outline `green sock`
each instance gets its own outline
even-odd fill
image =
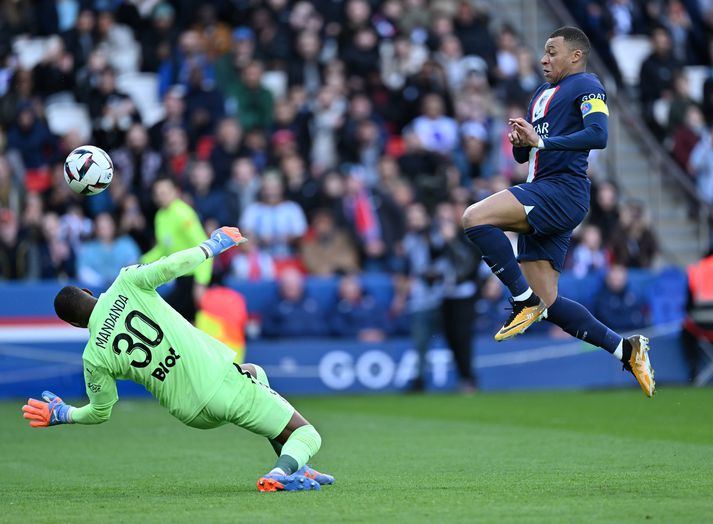
[[[281,455],[278,459],[275,468],[279,468],[284,471],[286,475],[290,475],[299,469],[298,463],[295,459],[290,456],[286,455]]]
[[[285,470],[281,463],[293,461],[296,465],[295,469],[289,473],[291,473],[299,469],[306,464],[309,459],[317,453],[321,445],[321,438],[319,434],[312,425],[307,425],[297,428],[293,432],[283,446],[281,454],[275,466]]]

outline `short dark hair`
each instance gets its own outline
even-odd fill
[[[548,37],[551,38],[563,37],[564,42],[568,44],[573,49],[578,49],[582,51],[583,55],[587,58],[591,49],[591,44],[586,34],[580,28],[569,26],[564,26],[552,32]]]
[[[70,323],[82,323],[86,316],[84,304],[87,294],[81,289],[75,286],[64,286],[57,294],[54,300],[54,308],[57,315],[61,320]]]

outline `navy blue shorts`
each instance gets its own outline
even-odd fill
[[[514,186],[508,189],[525,207],[528,222],[532,228],[532,233],[519,235],[518,244],[518,261],[548,260],[556,271],[562,271],[573,229],[578,226],[587,214],[589,206],[590,183],[588,179],[568,175],[549,177]]]

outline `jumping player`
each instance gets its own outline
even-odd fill
[[[528,182],[511,187],[469,207],[462,218],[466,235],[483,252],[483,258],[512,294],[512,313],[494,338],[500,342],[523,332],[536,321],[545,318],[574,336],[604,349],[623,362],[624,369],[632,372],[646,395],[650,398],[655,392],[654,373],[648,357],[649,346],[647,337],[636,335],[625,339],[602,324],[580,304],[558,295],[558,281],[573,230],[589,212],[590,184],[586,174],[589,150],[607,147],[608,113],[605,90],[596,75],[585,72],[590,46],[587,36],[579,28],[563,27],[549,35],[541,62],[546,82],[536,90],[529,105],[526,118],[511,119],[509,137],[516,162],[529,162]],[[517,260],[504,231],[519,232]]]
[[[23,408],[24,416],[34,428],[63,424],[98,424],[108,420],[113,406],[118,400],[116,379],[127,379],[144,385],[174,417],[191,427],[208,430],[230,422],[268,438],[278,455],[276,467],[257,481],[258,491],[285,491],[319,490],[321,484],[331,484],[334,479],[305,466],[321,447],[321,436],[290,404],[270,388],[265,372],[260,366],[234,363],[235,353],[225,345],[194,327],[162,299],[155,290],[159,286],[191,272],[203,262],[234,246],[247,241],[237,228],[221,227],[199,246],[180,251],[147,265],[136,265],[123,268],[111,287],[97,299],[87,291],[67,285],[56,296],[54,306],[58,317],[74,326],[89,329],[90,338],[83,352],[84,378],[90,403],[79,408],[67,405],[56,395],[48,391],[42,392],[43,401],[32,399]]]

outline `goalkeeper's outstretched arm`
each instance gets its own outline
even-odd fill
[[[191,272],[204,261],[219,254],[233,246],[247,242],[236,227],[221,227],[213,232],[210,238],[197,246],[170,255],[150,264],[126,267],[123,271],[124,277],[140,287],[153,289],[176,278]]]

